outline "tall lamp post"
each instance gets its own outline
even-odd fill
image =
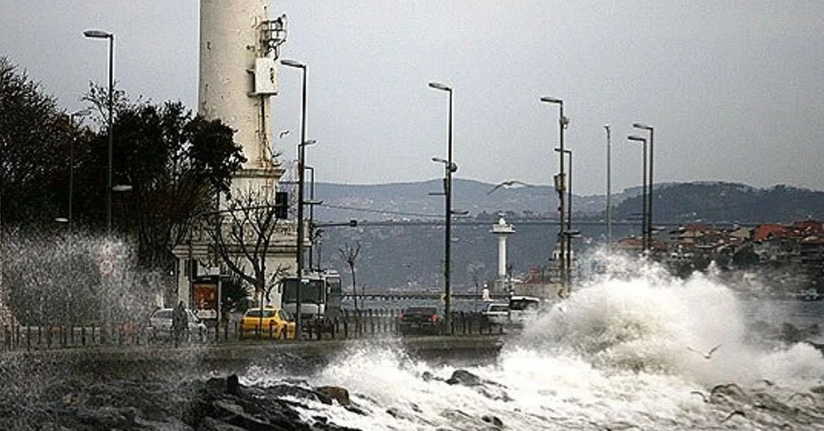
[[[643,171],[642,206],[642,248],[644,253],[646,253],[648,249],[648,229],[647,225],[648,219],[648,206],[647,208],[648,201],[647,192],[648,194],[647,185],[647,139],[643,137],[635,135],[628,136],[628,140],[643,143]]]
[[[606,204],[605,215],[607,246],[607,250],[609,250],[611,246],[612,233],[611,210],[611,129],[609,124],[605,125],[604,126],[606,133]]]
[[[564,280],[566,286],[569,286],[571,282],[572,260],[572,243],[571,239],[572,227],[572,188],[573,184],[572,153],[572,149],[564,149],[556,148],[555,151],[560,153],[562,157],[565,153],[569,159],[569,166],[568,173],[569,179],[567,185],[567,198],[568,202],[567,209],[567,224],[565,230],[563,231],[565,248],[564,251],[565,269]]]
[[[444,265],[445,315],[447,331],[451,332],[451,227],[452,205],[452,175],[457,169],[457,165],[453,163],[453,156],[452,152],[453,142],[453,91],[451,87],[438,82],[430,82],[428,87],[442,91],[446,91],[449,95],[448,130],[447,160],[434,158],[433,161],[445,163],[445,182],[444,186],[445,202],[445,226]]]
[[[649,143],[648,186],[647,209],[647,221],[646,225],[647,229],[648,247],[651,247],[653,229],[652,225],[653,215],[653,171],[654,149],[654,143],[653,139],[654,131],[652,126],[640,123],[634,123],[633,127],[637,129],[645,130],[649,131]]]
[[[569,121],[564,115],[564,111],[563,100],[553,97],[546,96],[539,98],[541,102],[559,105],[559,147],[560,171],[558,179],[554,184],[559,196],[559,235],[561,243],[561,248],[560,271],[565,289],[565,279],[567,271],[566,266],[566,258],[562,255],[566,253],[566,238],[564,234],[565,229],[564,222],[564,198],[563,194],[566,184],[564,166],[564,131]]]
[[[302,75],[302,98],[300,142],[298,146],[298,170],[299,174],[298,189],[297,228],[296,261],[298,279],[301,280],[303,276],[303,243],[304,239],[303,218],[304,212],[303,203],[304,197],[305,147],[307,143],[305,139],[306,135],[307,69],[305,64],[292,60],[285,59],[280,62],[285,66],[301,69]],[[303,285],[299,281],[296,302],[296,338],[300,339],[302,328],[302,319],[301,314],[302,308],[300,287]]]
[[[112,223],[112,205],[113,171],[113,63],[114,41],[114,34],[112,33],[100,30],[87,30],[83,33],[86,38],[101,39],[108,39],[109,43],[108,70],[108,98],[107,102],[108,116],[107,120],[108,128],[107,184],[106,189],[107,234],[111,235]]]
[[[313,264],[314,242],[314,208],[315,204],[314,187],[314,166],[305,166],[304,169],[310,171],[309,190],[309,199],[311,203],[309,206],[309,244],[308,259],[309,257],[308,267],[311,271],[314,267]]]
[[[69,125],[72,135],[70,142],[69,167],[68,201],[68,211],[67,218],[59,217],[54,220],[60,223],[68,223],[68,232],[72,233],[73,211],[73,186],[74,180],[73,176],[74,168],[74,148],[77,138],[75,128],[76,122],[75,117],[83,117],[92,112],[87,108],[82,110],[69,114]]]

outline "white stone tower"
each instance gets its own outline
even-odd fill
[[[506,245],[507,237],[515,232],[513,225],[507,223],[502,216],[500,217],[497,223],[492,228],[490,232],[498,237],[498,279],[500,283],[506,278],[507,264],[507,256]]]
[[[198,113],[209,120],[219,119],[235,130],[234,141],[240,145],[247,160],[232,180],[232,195],[250,192],[273,199],[279,181],[284,172],[272,152],[270,99],[277,94],[277,62],[280,47],[286,37],[286,16],[271,20],[268,15],[269,0],[200,0],[200,41]],[[174,252],[178,259],[178,298],[187,302],[191,296],[189,273],[195,276],[216,275],[217,257],[210,254],[210,242],[204,232],[195,232],[187,244],[177,247]],[[283,237],[274,239],[277,243],[266,257],[267,267],[273,270],[279,266],[286,266],[295,259],[294,239],[289,240],[289,233]],[[192,261],[197,265],[186,265]]]
[[[268,17],[268,0],[201,0],[200,21],[199,113],[208,119],[219,119],[236,130],[235,141],[240,144],[247,159],[242,171],[232,182],[235,190],[251,187],[269,189],[274,188],[283,171],[277,168],[271,149],[271,113],[269,98],[277,94],[277,70],[276,63],[279,47],[286,39],[286,16],[271,21]]]

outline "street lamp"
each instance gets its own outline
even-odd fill
[[[564,111],[563,100],[555,97],[546,96],[539,99],[544,103],[557,104],[559,107],[559,147],[560,170],[559,177],[555,183],[555,187],[559,197],[559,235],[561,243],[561,253],[565,253],[566,238],[563,234],[565,229],[564,224],[564,198],[563,194],[565,187],[564,159],[563,155],[564,147],[564,131],[570,122],[564,115]],[[565,257],[561,255],[560,264],[560,270],[563,279],[567,271]]]
[[[635,135],[628,136],[628,140],[643,143],[643,189],[642,196],[642,247],[644,252],[646,253],[648,246],[648,241],[647,237],[648,233],[648,229],[647,225],[648,219],[648,209],[647,205],[648,203],[647,192],[648,194],[647,185],[647,139],[643,137]]]
[[[308,170],[310,174],[309,184],[309,197],[311,204],[309,204],[309,233],[310,237],[309,239],[308,266],[311,271],[314,267],[313,265],[314,243],[314,198],[315,200],[314,191],[314,185],[315,181],[314,176],[315,171],[313,166],[305,166],[304,169]]]
[[[303,276],[303,243],[304,239],[303,224],[303,211],[305,160],[305,146],[313,144],[315,142],[306,142],[306,118],[307,86],[307,69],[305,64],[292,60],[284,59],[280,62],[285,66],[296,68],[301,70],[302,74],[302,98],[300,142],[298,146],[298,166],[299,176],[298,187],[297,232],[296,256],[297,276],[300,280]],[[298,288],[296,303],[296,338],[300,339],[302,330],[302,320],[301,313],[302,309],[300,288]],[[302,284],[298,282],[298,287]]]
[[[108,39],[109,43],[108,72],[108,99],[107,103],[108,115],[107,124],[108,122],[108,149],[106,199],[107,217],[107,234],[111,235],[112,221],[112,215],[113,159],[113,63],[114,41],[114,34],[100,30],[87,30],[83,33],[86,38],[101,39]]]
[[[645,130],[649,131],[649,170],[648,177],[647,218],[647,225],[648,246],[651,246],[653,227],[652,228],[653,212],[653,173],[654,145],[653,138],[654,132],[653,127],[642,123],[634,123],[633,127],[637,129]]]
[[[59,217],[54,220],[60,223],[68,223],[68,232],[72,232],[73,212],[73,188],[74,156],[73,158],[75,144],[77,139],[75,128],[75,118],[89,115],[91,111],[89,107],[69,114],[69,127],[72,134],[70,141],[69,168],[68,202],[68,211],[67,218]]]
[[[457,170],[457,166],[453,161],[452,146],[453,148],[453,92],[452,88],[444,84],[437,82],[429,82],[429,87],[437,90],[449,92],[448,131],[447,159],[433,158],[433,161],[445,164],[445,180],[444,184],[445,204],[445,239],[444,252],[445,256],[444,260],[445,300],[445,315],[447,331],[451,332],[451,229],[452,201],[451,197],[452,193],[452,175]]]
[[[569,158],[569,179],[567,187],[568,196],[567,217],[567,225],[564,231],[564,238],[565,250],[563,251],[565,255],[565,284],[568,288],[571,282],[571,277],[572,263],[571,259],[572,255],[572,247],[570,233],[572,230],[572,187],[573,183],[572,156],[572,150],[556,148],[555,151],[560,153],[562,157],[565,153]]]
[[[606,133],[606,207],[605,214],[607,246],[607,250],[610,250],[612,235],[611,210],[611,167],[610,163],[611,159],[611,129],[609,124],[604,125]]]

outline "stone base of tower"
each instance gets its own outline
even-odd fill
[[[177,294],[172,303],[182,300],[188,305],[192,300],[191,281],[199,277],[214,276],[231,276],[222,262],[223,258],[218,254],[214,243],[204,229],[193,228],[191,239],[175,248],[173,252],[177,259]],[[285,170],[279,167],[270,167],[266,168],[247,168],[240,171],[233,177],[231,187],[231,198],[236,199],[246,196],[256,196],[263,201],[274,203],[274,197],[278,187],[278,183]],[[294,273],[296,264],[296,232],[294,220],[279,220],[269,248],[265,257],[267,280],[278,271],[290,273]],[[228,244],[228,252],[231,258],[245,268],[249,266],[243,264],[245,258],[240,247]],[[269,300],[274,304],[280,304],[279,294],[274,290]],[[225,196],[219,204],[219,209],[224,210],[228,207]]]
[[[259,193],[263,196],[272,197],[277,190],[278,184],[285,170],[279,167],[269,167],[267,168],[245,168],[241,170],[233,177],[232,181],[231,190],[232,196],[238,196],[243,193],[253,192]]]

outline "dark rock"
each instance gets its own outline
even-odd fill
[[[481,420],[492,425],[496,427],[497,428],[501,428],[503,427],[503,423],[498,417],[490,415],[484,415]]]
[[[238,376],[234,374],[231,375],[226,378],[227,388],[227,393],[235,395],[240,395],[241,387]]]
[[[474,374],[468,371],[461,369],[455,370],[450,378],[446,380],[446,383],[453,385],[459,384],[465,386],[476,386],[482,384],[482,380]]]
[[[317,391],[331,399],[336,401],[342,406],[348,406],[351,404],[348,390],[344,388],[336,386],[323,386],[317,388]]]
[[[213,418],[207,417],[202,421],[196,431],[246,431],[245,429],[229,424]]]

